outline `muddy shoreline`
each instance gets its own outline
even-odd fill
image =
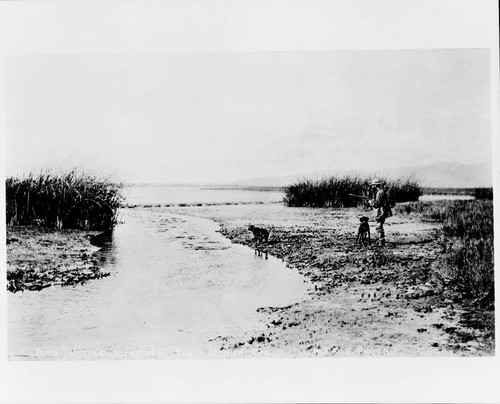
[[[494,307],[481,308],[448,286],[433,270],[441,253],[441,224],[424,220],[419,214],[395,215],[386,224],[387,248],[381,248],[355,244],[358,216],[365,214],[358,209],[319,209],[285,208],[280,205],[236,205],[169,208],[169,212],[215,220],[220,226],[220,233],[233,242],[253,248],[252,234],[247,230],[250,217],[252,224],[270,229],[270,238],[267,250],[268,254],[283,260],[290,269],[299,271],[311,285],[309,299],[284,307],[262,307],[258,309],[267,332],[249,330],[243,336],[216,335],[210,340],[221,357],[298,357],[377,356],[405,357],[418,356],[494,356]],[[71,286],[110,275],[101,271],[95,253],[99,248],[94,245],[107,236],[93,232],[48,230],[37,227],[7,227],[7,289],[11,292],[42,290],[47,287]],[[254,259],[266,259],[257,255]],[[285,284],[275,288],[286,288]]]
[[[364,214],[357,209],[276,209],[276,214],[263,213],[260,217],[253,210],[252,223],[270,229],[271,236],[267,250],[269,254],[281,259],[291,268],[299,271],[313,286],[308,300],[286,307],[260,307],[268,332],[256,334],[249,333],[243,340],[221,335],[214,339],[230,356],[299,357],[363,356],[494,356],[494,307],[482,308],[448,286],[445,281],[436,276],[433,267],[442,250],[441,242],[442,230],[439,223],[426,221],[419,214],[395,215],[386,225],[388,245],[384,248],[354,244],[359,216]],[[223,210],[198,209],[190,211],[192,215],[214,219],[221,225],[220,232],[233,242],[254,248],[252,236],[243,220],[245,207],[240,215],[226,215]]]
[[[111,275],[101,270],[95,254],[99,249],[98,245],[103,237],[103,233],[72,230],[53,230],[35,226],[7,226],[7,290],[14,293],[26,291],[39,291],[52,286],[70,286],[84,283],[93,279],[98,279]]]

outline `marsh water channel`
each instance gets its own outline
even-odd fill
[[[253,249],[232,243],[218,232],[219,225],[213,221],[189,215],[190,208],[185,208],[185,214],[174,214],[175,210],[159,207],[143,208],[123,209],[122,223],[116,227],[111,238],[105,241],[97,255],[102,270],[112,274],[108,277],[69,287],[54,286],[42,290],[8,294],[8,342],[9,358],[15,360],[102,359],[213,358],[221,355],[219,337],[244,335],[250,331],[255,335],[266,327],[261,314],[256,310],[261,307],[286,306],[307,299],[309,285],[297,271],[271,256],[266,260],[255,255]],[[262,208],[274,210],[283,194],[278,192],[194,190],[190,188],[167,188],[163,189],[143,187],[130,190],[130,199],[137,204],[192,202],[224,202],[263,203]],[[230,209],[221,205],[220,209]]]
[[[231,243],[217,232],[219,226],[213,221],[170,213],[165,209],[126,209],[123,216],[123,223],[117,226],[112,236],[97,254],[103,269],[112,273],[109,277],[70,287],[51,287],[39,292],[27,292],[8,295],[9,324],[8,331],[9,358],[14,359],[130,359],[184,357],[214,357],[220,345],[212,340],[220,336],[234,336],[249,330],[260,330],[263,326],[257,308],[269,306],[284,306],[302,300],[306,297],[308,285],[297,271],[286,267],[281,261],[273,257],[266,260],[255,255],[252,249]]]

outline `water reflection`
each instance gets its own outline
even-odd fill
[[[114,239],[114,230],[109,230],[90,238],[90,243],[95,246],[101,249],[95,253],[96,260],[101,268],[102,267],[107,266],[112,268],[116,268],[116,243]]]

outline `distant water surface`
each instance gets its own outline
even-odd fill
[[[172,186],[164,185],[162,186],[129,186],[124,189],[124,195],[126,199],[126,203],[133,205],[156,204],[177,204],[184,203],[188,204],[205,203],[239,203],[237,202],[252,203],[261,202],[265,203],[282,202],[285,193],[277,191],[263,191],[243,189],[223,189],[202,187],[184,186]]]
[[[418,199],[423,202],[425,201],[429,201],[450,200],[474,200],[475,198],[474,196],[468,195],[445,195],[447,194],[441,195],[434,195],[431,194],[427,195],[423,195]]]
[[[167,204],[177,205],[180,204],[213,204],[236,203],[278,203],[283,201],[284,196],[284,192],[271,190],[272,191],[264,191],[248,189],[228,189],[203,187],[158,185],[160,186],[129,186],[124,189],[124,194],[126,201],[130,205],[144,205]],[[451,194],[437,195],[424,194],[418,199],[422,201],[455,200],[471,200],[476,199],[471,195],[455,195]]]

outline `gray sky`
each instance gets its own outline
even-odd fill
[[[490,63],[488,50],[419,50],[385,51],[368,51],[225,53],[182,53],[115,55],[16,56],[8,59],[6,71],[6,127],[7,175],[17,174],[42,168],[79,168],[117,177],[127,182],[223,182],[254,177],[286,175],[332,169],[370,169],[427,164],[442,161],[473,163],[491,161]]]

